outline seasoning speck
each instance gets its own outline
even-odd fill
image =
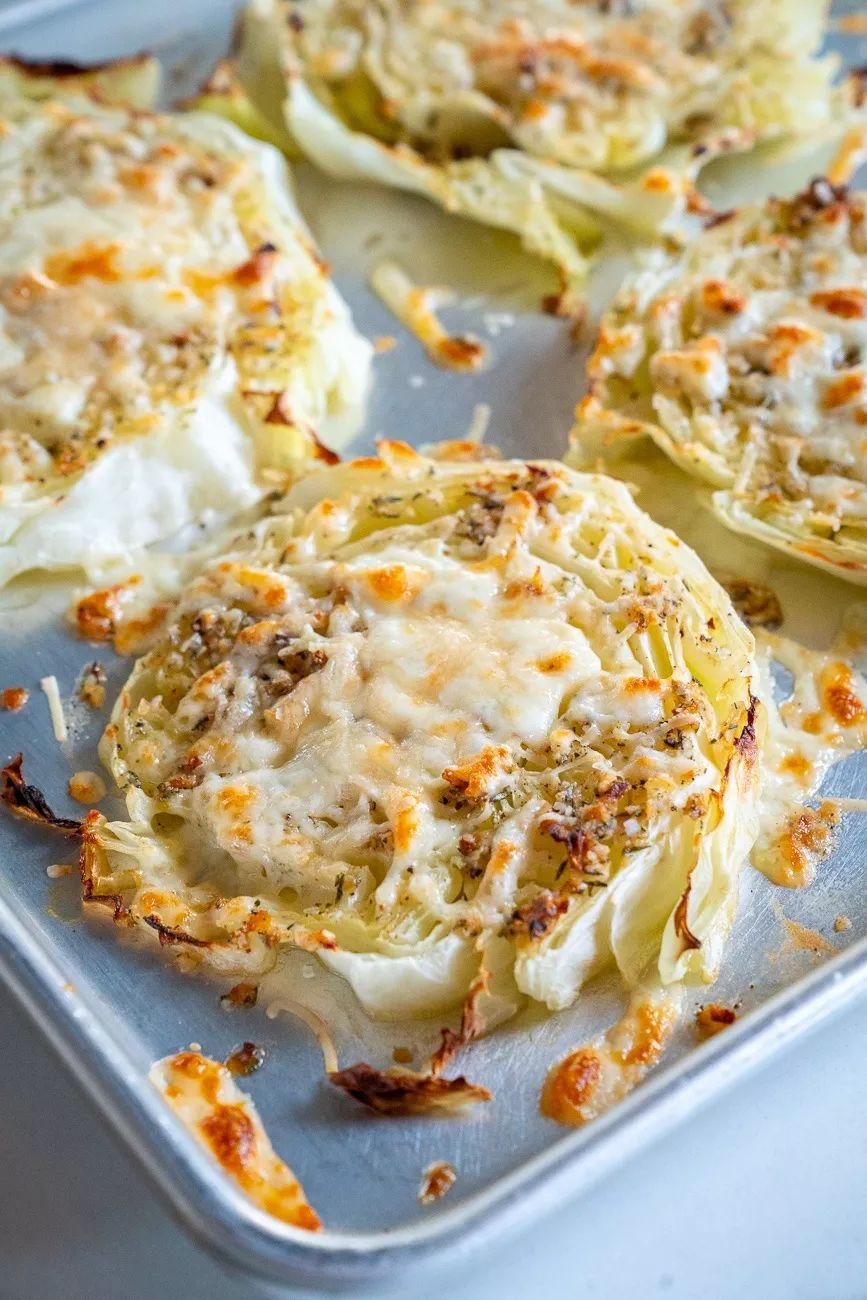
[[[230,1072],[237,1077],[247,1077],[261,1068],[265,1060],[265,1049],[250,1042],[246,1041],[228,1056],[225,1063]]]
[[[72,798],[83,804],[96,804],[105,798],[107,792],[105,784],[101,777],[96,773],[87,770],[74,773],[68,783],[68,791]]]
[[[422,1204],[429,1204],[439,1199],[449,1191],[456,1179],[456,1171],[453,1165],[444,1161],[432,1163],[424,1170],[418,1198]]]
[[[29,697],[29,693],[25,688],[19,687],[8,687],[0,692],[0,708],[6,711],[16,712],[22,709],[28,701]]]

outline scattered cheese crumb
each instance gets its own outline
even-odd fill
[[[106,683],[107,679],[105,669],[101,663],[95,661],[85,668],[80,681],[78,689],[79,698],[91,708],[95,710],[100,709],[104,706],[106,695]]]
[[[422,344],[433,361],[446,368],[459,371],[476,371],[483,365],[488,353],[483,343],[468,336],[451,336],[436,315],[436,308],[454,297],[451,291],[430,287],[416,286],[401,268],[394,262],[384,261],[375,266],[370,276],[370,286],[385,304]]]
[[[200,1043],[196,1041],[189,1043],[189,1050],[195,1052],[202,1052],[202,1047]]]
[[[396,345],[397,341],[394,336],[386,335],[376,337],[373,344],[375,353],[382,353],[392,350]]]
[[[68,740],[68,730],[64,714],[56,676],[50,675],[41,679],[40,686],[47,698],[54,734],[58,743],[63,744]]]
[[[414,374],[409,377],[409,383],[412,388],[420,388],[424,386],[426,382],[425,378],[419,374]]]
[[[465,435],[466,440],[471,442],[482,443],[487,433],[491,416],[491,407],[484,403],[477,403],[474,407],[469,426]]]
[[[396,1064],[411,1064],[414,1058],[414,1054],[411,1048],[398,1046],[393,1049],[392,1057]]]
[[[96,804],[105,798],[107,792],[105,783],[99,775],[91,771],[84,770],[74,773],[70,778],[68,784],[68,791],[72,798],[83,804]]]
[[[20,710],[25,706],[29,699],[29,693],[25,688],[19,687],[7,687],[0,694],[0,708],[7,711],[16,712]]]
[[[733,1009],[720,1004],[711,1003],[702,1007],[696,1012],[695,1021],[698,1030],[704,1037],[711,1037],[733,1024],[737,1018],[736,1013]]]
[[[837,932],[844,932],[852,928],[852,924],[851,919],[844,915],[840,915],[835,919],[833,928]]]
[[[72,875],[75,869],[71,864],[51,864],[46,867],[46,873],[49,878],[53,879],[57,879]]]
[[[453,1185],[457,1176],[454,1166],[447,1162],[441,1161],[430,1165],[424,1170],[418,1198],[422,1204],[429,1204],[441,1198]]]

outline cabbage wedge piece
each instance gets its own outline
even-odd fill
[[[158,60],[148,53],[89,65],[67,62],[31,62],[12,56],[0,56],[0,101],[12,99],[48,100],[70,95],[94,94],[106,101],[126,105],[139,110],[150,110],[156,103],[161,81],[161,70]]]
[[[107,101],[114,92],[139,100],[154,69],[149,59],[87,71],[49,71],[7,60],[0,70],[0,586],[23,571],[84,569],[96,581],[137,566],[144,546],[172,537],[190,524],[231,516],[254,505],[297,467],[325,455],[318,439],[331,415],[361,409],[369,370],[371,346],[357,334],[295,205],[286,165],[278,150],[255,141],[220,116],[198,113],[162,115]]]
[[[264,112],[284,116],[296,144],[320,167],[338,177],[365,179],[426,195],[449,211],[516,232],[529,250],[556,263],[569,286],[579,285],[586,272],[588,251],[611,220],[641,239],[689,229],[689,209],[702,207],[691,186],[700,168],[720,151],[752,149],[758,143],[836,130],[849,113],[847,95],[833,86],[834,60],[812,57],[821,42],[825,3],[741,0],[722,6],[649,0],[637,6],[539,0],[530,13],[520,0],[437,0],[410,4],[386,0],[252,0],[244,17],[238,63],[241,79]]]
[[[156,931],[163,943],[225,973],[267,971],[283,944],[311,950],[348,981],[369,1015],[385,1018],[434,1016],[468,997],[467,1034],[513,1013],[526,996],[554,1010],[570,1005],[590,975],[613,962],[630,986],[652,969],[665,984],[713,979],[735,910],[739,870],[756,836],[757,758],[765,712],[754,696],[753,638],[693,552],[638,509],[622,484],[548,462],[431,460],[398,443],[383,443],[379,455],[308,474],[292,487],[276,510],[191,581],[156,644],[137,664],[115,707],[101,750],[126,797],[130,820],[110,823],[94,812],[85,823],[81,867],[85,898],[109,904],[119,921]]]
[[[573,456],[588,459],[601,444],[622,436],[648,433],[681,468],[712,485],[712,508],[728,527],[858,584],[867,581],[867,198],[819,179],[795,197],[742,208],[703,233],[681,256],[661,259],[628,282],[603,320],[588,368],[589,387],[572,434]]]

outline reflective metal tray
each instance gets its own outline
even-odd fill
[[[385,1120],[364,1113],[323,1081],[320,1052],[305,1026],[286,1016],[268,1020],[264,1006],[228,1015],[218,1003],[226,984],[182,974],[150,947],[124,940],[103,918],[83,915],[74,878],[50,879],[45,870],[69,846],[5,817],[0,821],[0,972],[149,1171],[189,1228],[214,1250],[253,1275],[320,1286],[347,1285],[438,1264],[456,1268],[467,1251],[523,1226],[586,1186],[736,1079],[867,989],[867,914],[862,863],[867,860],[867,822],[848,816],[837,849],[809,890],[786,894],[749,869],[744,872],[740,913],[714,997],[743,1009],[736,1027],[697,1048],[687,1026],[652,1079],[611,1114],[584,1131],[563,1130],[538,1116],[538,1090],[548,1063],[590,1034],[611,1015],[615,991],[600,982],[568,1014],[522,1020],[473,1047],[464,1064],[474,1079],[493,1088],[495,1101],[460,1119]],[[359,451],[383,433],[420,444],[465,433],[477,402],[491,406],[490,439],[508,453],[559,456],[581,387],[585,350],[571,341],[567,325],[538,312],[539,298],[553,287],[545,268],[521,255],[511,237],[444,216],[423,200],[329,182],[300,167],[300,199],[360,326],[369,336],[398,335],[399,346],[377,358],[377,381]],[[244,1038],[266,1046],[268,1063],[248,1083],[278,1149],[295,1169],[330,1230],[315,1238],[260,1214],[223,1176],[174,1120],[146,1080],[150,1062],[195,1040],[211,1055],[222,1056]],[[34,57],[103,58],[150,47],[168,63],[167,97],[188,93],[228,44],[235,5],[208,0],[97,3],[27,0],[0,7],[0,47]],[[70,592],[60,584],[52,588],[15,587],[0,598],[0,686],[24,685],[33,697],[21,715],[0,715],[2,757],[24,750],[28,774],[63,812],[74,812],[64,793],[70,772],[96,765],[94,745],[103,717],[88,715],[62,751],[53,738],[38,679],[54,672],[67,699],[93,650],[64,631],[63,612]],[[816,644],[828,636],[858,591],[722,533],[696,503],[693,486],[644,447],[614,468],[642,486],[641,503],[727,571],[768,580],[781,596],[789,633]],[[419,282],[449,284],[459,295],[446,320],[487,340],[493,364],[476,376],[438,372],[365,286],[368,268],[385,255],[404,263]],[[354,1007],[339,980],[302,957],[295,972],[306,1002],[327,1009],[344,1064],[361,1056],[382,1062],[414,1031],[405,1026],[372,1026]],[[436,1158],[453,1162],[459,1178],[446,1200],[428,1207],[416,1201],[421,1170]],[[754,192],[792,189],[822,164],[801,158],[777,165],[749,183]],[[867,755],[832,771],[826,790],[846,795],[867,794]],[[831,958],[787,943],[783,915],[817,930],[840,954]],[[627,260],[615,250],[595,278],[592,303],[598,309],[616,287]],[[724,168],[713,180],[714,198],[745,198]],[[867,63],[867,42],[851,38],[846,59]],[[103,653],[116,688],[129,666]],[[832,929],[840,913],[853,921],[845,934]]]

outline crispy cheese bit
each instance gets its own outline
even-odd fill
[[[265,1049],[249,1041],[245,1041],[227,1057],[225,1065],[235,1077],[246,1077],[258,1071],[264,1063],[266,1055]]]
[[[722,1004],[710,1003],[703,1006],[696,1012],[695,1019],[696,1029],[702,1037],[712,1037],[736,1022],[737,1014],[733,1009]]]
[[[421,1204],[431,1204],[442,1198],[455,1183],[457,1176],[455,1168],[451,1163],[444,1161],[439,1161],[431,1164],[423,1172],[418,1198]]]
[[[492,1100],[489,1089],[471,1083],[462,1076],[448,1079],[430,1074],[421,1074],[401,1069],[381,1070],[361,1062],[353,1066],[330,1074],[330,1081],[358,1102],[382,1115],[425,1115],[458,1110],[478,1102]]]
[[[90,771],[84,770],[74,773],[70,778],[68,784],[68,790],[71,797],[82,804],[91,805],[99,803],[106,795],[107,791],[105,783],[97,773]]]
[[[64,713],[57,680],[54,674],[40,679],[40,686],[47,699],[54,735],[58,743],[63,744],[68,741],[68,729]]]
[[[25,781],[23,773],[23,756],[20,752],[0,772],[0,801],[15,815],[52,829],[58,830],[71,837],[78,836],[82,830],[82,823],[72,819],[56,817],[41,790]]]
[[[835,918],[834,925],[835,932],[840,933],[847,931],[852,928],[852,922],[850,918],[844,915],[840,915]]]
[[[25,688],[19,687],[10,687],[3,689],[0,693],[0,709],[11,712],[17,712],[24,708],[29,699],[29,693]]]
[[[308,1202],[301,1186],[289,1168],[275,1153],[252,1100],[239,1089],[227,1067],[196,1052],[189,1051],[168,1057],[155,1063],[150,1072],[150,1080],[190,1131],[245,1193],[263,1210],[284,1222],[309,1231],[317,1231],[322,1226],[319,1218]]]
[[[256,1006],[258,995],[258,986],[252,983],[240,982],[235,985],[225,994],[220,997],[220,1004],[226,1010],[232,1010]]]
[[[790,815],[776,840],[762,851],[761,868],[774,884],[793,889],[806,887],[813,882],[818,865],[831,854],[834,846],[834,832],[840,821],[839,809],[833,800],[825,800],[818,809],[803,807]]]
[[[80,680],[78,690],[79,698],[91,709],[98,710],[104,707],[106,696],[107,675],[104,666],[98,661],[94,661],[84,669]]]
[[[488,352],[484,344],[468,337],[450,336],[436,315],[436,308],[447,295],[431,287],[417,287],[396,263],[387,261],[378,264],[370,274],[370,285],[385,304],[422,344],[433,361],[444,368],[460,371],[476,371],[484,364]]]
[[[681,1013],[682,991],[678,986],[665,990],[636,990],[623,1017],[602,1038],[571,1053],[550,1070],[544,1084],[540,1104],[543,1115],[567,1126],[581,1126],[605,1112],[634,1089],[661,1056],[667,1042],[677,1025]]]

